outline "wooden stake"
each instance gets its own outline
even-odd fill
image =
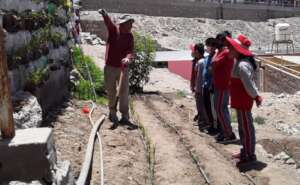
[[[15,132],[13,120],[13,109],[11,96],[9,79],[8,78],[8,71],[6,59],[6,54],[4,44],[4,33],[1,27],[0,28],[0,123],[1,137],[4,138],[13,138],[15,134]]]

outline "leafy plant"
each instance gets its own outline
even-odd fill
[[[96,98],[100,103],[103,99],[102,100],[98,100],[103,95],[104,91],[104,75],[103,71],[98,68],[93,61],[89,56],[85,56],[82,51],[79,47],[74,47],[72,50],[72,54],[73,62],[75,66],[80,73],[83,78],[79,83],[78,88],[77,86],[75,94],[77,94],[77,97],[81,99],[83,98],[85,99],[89,99],[93,97],[92,90],[92,85],[89,78],[88,70],[89,70],[97,96]],[[89,91],[90,92],[85,92],[85,91]],[[82,95],[78,94],[82,93]]]
[[[176,92],[176,96],[179,97],[186,97],[187,93],[185,91],[179,90]]]
[[[52,33],[51,34],[51,40],[55,48],[58,48],[60,44],[61,45],[63,40],[62,38],[62,35],[60,33],[56,32]]]
[[[154,42],[150,36],[142,36],[138,33],[134,31],[134,48],[135,56],[133,62],[130,64],[129,69],[129,84],[131,93],[135,93],[140,92],[143,90],[143,86],[149,81],[149,75],[152,68],[151,65],[151,61],[152,63],[154,57],[153,54],[155,51]]]
[[[254,118],[254,122],[255,122],[260,125],[262,125],[266,123],[266,118],[265,118],[261,116],[258,116]]]
[[[47,69],[39,69],[35,71],[30,74],[29,79],[29,83],[35,86],[37,86],[41,84],[45,78],[47,74]]]
[[[82,78],[76,86],[75,89],[75,93],[76,97],[83,100],[87,100],[92,99],[93,95],[91,90],[90,90],[92,86],[90,82],[86,80],[83,79]]]

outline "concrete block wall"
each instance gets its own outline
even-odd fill
[[[291,8],[283,7],[261,6],[252,5],[246,4],[224,4],[221,8],[221,5],[217,3],[206,3],[197,1],[181,0],[151,0],[153,1],[145,0],[138,0],[140,1],[132,0],[83,0],[82,6],[86,10],[96,10],[100,8],[106,8],[108,11],[116,13],[122,13],[143,14],[153,16],[189,17],[187,18],[200,17],[216,19],[222,18],[225,19],[234,19],[254,21],[263,21],[272,18],[277,18],[299,16],[300,14],[300,9]]]
[[[282,93],[286,93],[293,94],[300,90],[300,77],[294,75],[280,69],[268,64],[266,64],[262,73],[262,78],[261,78],[263,85],[263,89],[265,92]]]

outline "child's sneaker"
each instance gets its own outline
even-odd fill
[[[216,142],[218,142],[224,140],[224,135],[221,133],[219,133],[215,138]]]
[[[218,134],[219,132],[219,130],[214,128],[215,127],[211,126],[206,130],[207,134],[208,134],[213,136]]]
[[[198,121],[198,116],[199,118],[198,114],[194,116],[193,121],[196,122]]]
[[[237,140],[237,139],[234,133],[231,133],[233,134],[229,137],[224,137],[224,136],[220,138],[217,138],[217,142],[222,144],[227,143],[233,142]]]
[[[236,164],[237,167],[240,167],[254,163],[257,161],[256,155],[252,155],[254,156],[246,157],[241,157],[240,159]]]

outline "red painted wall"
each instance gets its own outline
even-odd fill
[[[192,65],[192,61],[178,61],[174,62],[170,61],[168,63],[168,67],[169,71],[176,74],[181,76],[182,77],[187,80],[191,80]]]

